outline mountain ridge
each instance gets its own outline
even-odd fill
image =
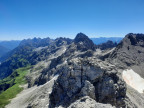
[[[126,35],[124,39],[117,45],[111,41],[100,45],[95,45],[90,38],[86,35],[82,33],[78,33],[74,40],[66,38],[58,38],[54,40],[47,41],[35,38],[34,40],[34,45],[30,42],[33,40],[28,40],[28,45],[25,40],[24,43],[19,46],[20,50],[18,50],[13,54],[18,54],[20,59],[26,60],[27,64],[31,63],[32,67],[29,72],[25,77],[28,85],[22,93],[25,94],[27,90],[32,90],[33,92],[28,92],[27,97],[17,97],[18,100],[12,101],[8,108],[10,108],[19,105],[15,108],[24,106],[32,108],[37,107],[35,108],[46,107],[53,108],[58,107],[67,108],[77,108],[78,106],[82,107],[83,105],[85,103],[88,107],[92,107],[96,106],[100,108],[103,106],[112,108],[115,107],[119,108],[120,107],[127,108],[125,107],[136,108],[136,107],[140,108],[144,105],[144,101],[142,100],[144,97],[143,95],[134,90],[134,88],[128,87],[127,83],[124,80],[122,74],[126,69],[133,68],[133,66],[137,66],[139,68],[139,64],[143,63],[143,59],[140,58],[144,56],[142,51],[140,54],[138,50],[143,51],[143,46],[144,42],[143,38],[143,34],[130,34]],[[137,59],[135,58],[135,54],[139,55]],[[13,57],[10,62],[17,58]],[[19,103],[19,99],[21,99],[22,103]],[[14,63],[21,60],[17,59]],[[25,64],[20,67],[26,66]],[[81,101],[84,102],[83,104],[81,104]],[[142,104],[138,104],[139,101]],[[33,91],[33,86],[35,89]],[[29,98],[29,101],[26,100]],[[42,41],[42,45],[40,44]],[[27,55],[26,57],[23,55]]]

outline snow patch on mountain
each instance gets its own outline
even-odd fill
[[[131,69],[128,69],[123,71],[122,76],[125,82],[130,86],[136,90],[140,93],[144,93],[144,80],[141,76]]]

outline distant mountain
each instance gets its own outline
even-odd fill
[[[9,41],[0,41],[0,46],[2,46],[10,50],[14,49],[15,48],[19,45],[21,41],[19,40],[13,40]]]
[[[14,70],[20,67],[23,67],[28,65],[29,64],[33,64],[38,60],[33,60],[33,58],[35,58],[39,55],[33,52],[35,48],[41,47],[41,48],[49,45],[52,41],[50,38],[45,38],[43,39],[39,38],[35,38],[33,39],[29,39],[21,41],[21,42],[18,47],[17,47],[13,50],[8,53],[2,57],[0,59],[2,63],[1,62],[0,69],[0,79],[2,79],[10,75],[13,71]]]
[[[18,46],[21,41],[17,40],[16,41],[12,40],[13,41],[0,41],[0,60],[2,56],[3,56]]]
[[[104,43],[97,45],[97,48],[101,49],[102,50],[103,50],[115,47],[117,46],[117,42],[114,42],[110,40],[109,40],[105,43]]]
[[[92,40],[89,39],[87,35],[86,37],[86,35],[82,33],[78,33],[75,38],[74,41],[74,43],[78,46],[76,47],[80,50],[86,50],[90,49],[94,50],[95,49],[95,45],[92,41]]]
[[[5,47],[0,45],[0,57],[10,51],[9,49]]]
[[[111,41],[118,43],[124,38],[122,37],[101,37],[97,38],[89,38],[97,45],[104,43],[110,40]]]

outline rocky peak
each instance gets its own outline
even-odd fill
[[[115,47],[117,46],[117,43],[109,40],[110,41],[108,41],[105,43],[103,43],[99,45],[97,45],[97,48],[101,48],[99,49],[103,50]]]
[[[74,41],[74,43],[78,45],[78,47],[76,48],[83,50],[88,50],[89,49],[94,50],[95,48],[95,46],[93,42],[91,42],[93,41],[89,39],[87,35],[86,37],[86,35],[82,33],[78,33],[75,38]]]
[[[123,40],[119,43],[115,49],[116,50],[113,50],[109,57],[111,62],[112,61],[113,61],[113,62],[115,65],[118,64],[116,65],[121,67],[119,68],[126,68],[134,66],[140,66],[140,64],[142,65],[144,60],[143,55],[144,57],[144,34],[136,34],[130,33],[128,34],[127,34]],[[144,77],[144,74],[141,72],[139,72],[140,75]],[[112,58],[113,60],[111,60]]]
[[[75,38],[74,41],[76,43],[80,42],[91,41],[92,42],[88,37],[87,35],[86,37],[86,35],[82,33],[78,33]]]
[[[72,43],[72,39],[60,37],[60,38],[55,39],[55,42],[56,46],[60,46],[64,44],[71,44]]]
[[[99,60],[94,57],[91,57],[87,58],[74,58],[66,62],[67,63],[58,70],[61,72],[53,87],[52,93],[50,95],[50,107],[48,108],[54,108],[57,106],[62,106],[65,108],[67,108],[71,103],[80,98],[85,96],[89,96],[92,99],[98,102],[107,104],[108,103],[114,106],[120,107],[124,107],[125,105],[125,98],[126,90],[125,83],[118,77],[117,72],[115,67],[108,63],[104,63],[100,60]]]
[[[38,38],[34,37],[36,38],[30,39],[26,39],[22,40],[19,46],[24,46],[37,47],[42,47],[47,46],[51,44],[53,40],[52,41],[49,37],[47,38],[42,38],[44,39]]]
[[[124,41],[128,40],[127,41],[129,40],[130,43],[128,44],[135,45],[144,46],[144,34],[136,34],[130,33],[128,34],[127,34],[124,40]]]

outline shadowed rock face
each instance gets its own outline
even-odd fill
[[[117,45],[116,41],[115,43],[109,40],[110,41],[108,41],[105,43],[98,45],[97,44],[97,48],[101,48],[99,49],[104,50],[111,48],[113,48],[117,46]]]
[[[78,33],[74,40],[74,43],[77,44],[77,48],[80,50],[84,50],[85,51],[89,49],[94,50],[95,50],[95,46],[93,42],[91,42],[93,41],[89,39],[87,35],[86,37],[86,35],[82,33]]]
[[[131,45],[138,45],[144,47],[144,34],[135,34],[131,33],[127,35],[126,34],[126,39],[127,37],[130,41]]]

